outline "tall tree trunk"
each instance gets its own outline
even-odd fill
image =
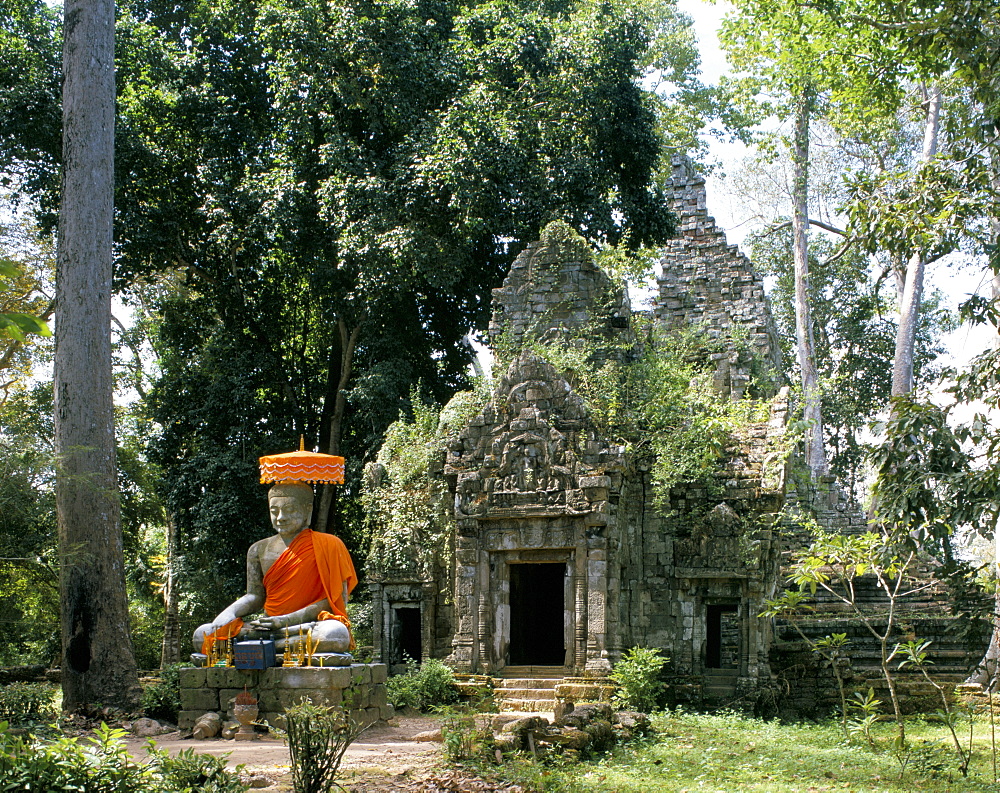
[[[793,145],[792,221],[797,355],[800,369],[803,398],[803,417],[806,423],[805,436],[805,450],[806,462],[814,479],[828,472],[821,408],[821,393],[815,359],[815,349],[809,290],[808,235],[808,175],[810,118],[813,99],[810,91],[806,88],[799,97],[796,109]]]
[[[919,319],[919,311],[922,297],[925,263],[925,251],[915,250],[907,264],[905,281],[900,306],[900,314],[896,337],[891,395],[895,397],[909,394],[913,387],[913,373],[915,338]],[[939,86],[933,84],[928,91],[925,107],[925,120],[921,164],[927,164],[936,156],[940,110],[942,99]]]
[[[171,515],[166,528],[166,564],[163,593],[164,609],[163,638],[161,648],[161,669],[173,663],[178,663],[181,659],[181,642],[179,612],[179,597],[176,572],[178,532],[176,522]]]
[[[994,531],[994,562],[997,581],[994,599],[993,628],[989,645],[984,656],[975,672],[970,676],[966,683],[979,684],[984,688],[988,687],[995,692],[1000,690],[1000,531]],[[1000,272],[996,272],[992,281],[992,300],[1000,302]],[[991,241],[995,243],[1000,241],[1000,219],[994,217],[991,221]],[[994,154],[993,163],[993,189],[1000,189],[1000,171],[997,167],[999,158]],[[1000,350],[1000,335],[992,341],[994,346]]]
[[[63,707],[71,711],[91,703],[130,709],[138,704],[139,689],[129,627],[116,468],[112,394],[111,317],[114,130],[115,96],[114,69],[114,0],[69,0],[65,6],[63,65],[63,191],[60,211],[56,282],[55,430],[58,459],[56,497],[59,528]]]
[[[343,418],[346,405],[345,391],[352,373],[354,351],[360,330],[360,323],[349,330],[346,323],[341,317],[338,321],[339,357],[339,371],[335,379],[331,372],[331,385],[335,388],[335,392],[327,397],[328,401],[332,399],[333,406],[330,417],[328,439],[328,454],[339,455]],[[333,503],[335,485],[325,484],[322,489],[315,526],[316,531],[326,532],[330,523],[330,514]]]

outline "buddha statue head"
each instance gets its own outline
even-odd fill
[[[312,487],[307,484],[296,482],[286,482],[273,485],[268,492],[269,509],[272,525],[279,535],[286,538],[293,537],[309,525],[314,499]]]

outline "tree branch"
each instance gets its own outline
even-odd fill
[[[843,237],[848,237],[847,232],[830,224],[808,217],[807,222],[811,225],[825,230]],[[760,237],[764,237],[783,229],[791,227],[791,221],[789,220],[770,227],[763,232]]]

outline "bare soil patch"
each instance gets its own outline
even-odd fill
[[[366,730],[346,751],[338,780],[353,793],[383,793],[390,791],[421,793],[456,790],[488,792],[506,790],[464,772],[444,769],[441,744],[411,740],[419,733],[437,729],[440,725],[439,717],[420,716],[398,716],[389,722],[375,725]],[[207,754],[228,755],[228,766],[244,765],[244,781],[253,780],[266,791],[291,791],[291,774],[288,747],[279,739],[264,735],[259,740],[242,742],[222,739],[198,740],[182,737],[179,731],[158,736],[153,739],[158,747],[167,749],[173,754],[188,749]],[[130,738],[127,742],[129,753],[140,759],[145,756],[145,747],[149,739]]]

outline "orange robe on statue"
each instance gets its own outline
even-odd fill
[[[342,540],[334,535],[316,532],[306,528],[293,541],[270,567],[262,579],[266,594],[264,610],[268,616],[280,616],[294,612],[325,598],[331,605],[329,610],[320,610],[317,620],[335,619],[342,622],[350,629],[343,592],[346,582],[348,595],[354,589],[358,581],[352,560]],[[244,622],[238,618],[205,637],[202,650],[206,653],[211,642],[236,636],[242,628]],[[351,648],[355,644],[351,637]]]

